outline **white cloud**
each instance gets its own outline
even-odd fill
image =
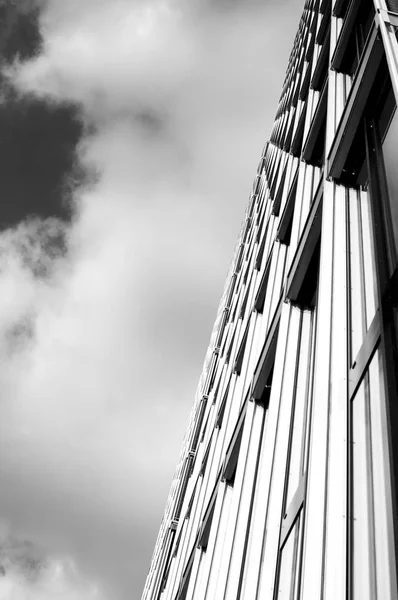
[[[109,111],[114,112],[124,110],[132,114],[150,106],[155,106],[175,95],[177,86],[190,69],[194,53],[194,40],[185,29],[181,12],[169,2],[160,0],[142,3],[120,0],[112,3],[103,0],[100,4],[91,2],[77,3],[49,2],[42,20],[45,33],[43,53],[17,70],[17,83],[23,89],[50,96],[57,100],[82,102],[90,116],[100,118]]]
[[[0,597],[4,600],[104,600],[103,593],[95,584],[85,581],[79,573],[73,561],[69,558],[54,557],[50,559],[44,558],[32,543],[10,537],[3,526],[4,531],[0,537],[1,542],[0,559]]]
[[[34,540],[50,556],[70,556],[90,581],[98,582],[112,600],[139,597],[193,397],[215,312],[261,148],[269,131],[299,11],[292,3],[250,4],[233,8],[221,3],[135,2],[128,0],[46,0],[41,17],[43,52],[28,62],[15,65],[9,74],[22,94],[33,94],[52,103],[78,102],[88,131],[79,148],[80,161],[99,175],[96,184],[75,191],[76,218],[63,232],[68,251],[55,253],[44,241],[57,233],[60,224],[29,222],[0,236],[0,398],[0,514],[15,532]]]

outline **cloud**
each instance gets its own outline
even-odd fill
[[[70,558],[56,558],[48,559],[29,541],[17,539],[9,535],[4,527],[0,537],[1,542],[0,557],[0,595],[3,600],[60,600],[103,600],[104,597],[99,589],[93,584],[84,580],[78,572],[76,566]]]
[[[82,103],[87,113],[91,118],[107,116],[107,112],[128,112],[129,116],[152,105],[156,106],[175,95],[176,87],[190,68],[194,51],[193,40],[185,29],[180,10],[169,3],[161,0],[149,2],[129,2],[121,0],[112,3],[103,0],[100,4],[87,1],[83,3],[70,3],[50,2],[43,14],[42,22],[45,32],[43,53],[17,69],[17,82],[19,87],[58,100]],[[161,92],[161,98],[154,92]]]
[[[40,583],[73,580],[67,559],[108,598],[119,600],[140,596],[162,512],[221,292],[261,148],[268,134],[298,16],[297,3],[251,3],[107,0],[46,0],[40,14],[42,52],[26,61],[16,61],[6,70],[9,79],[21,95],[46,102],[49,107],[77,105],[86,131],[76,150],[76,159],[91,179],[73,189],[74,217],[69,225],[55,219],[27,221],[0,235],[0,497],[1,515],[15,536],[34,541],[50,562]],[[10,585],[18,586],[12,571]]]

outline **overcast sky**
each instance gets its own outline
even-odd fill
[[[302,0],[41,0],[0,0],[2,71],[0,130],[0,569],[0,597],[5,600],[131,600],[140,598],[228,268],[264,142],[268,139],[290,51],[302,9]]]

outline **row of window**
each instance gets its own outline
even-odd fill
[[[392,470],[398,463],[398,450],[394,435],[398,422],[396,403],[398,392],[396,369],[397,361],[397,322],[398,183],[395,154],[398,137],[398,120],[393,89],[382,42],[377,34],[373,1],[335,2],[334,13],[344,19],[332,61],[333,70],[351,75],[352,82],[327,160],[327,176],[347,186],[348,234],[350,252],[347,265],[350,293],[349,320],[350,341],[348,440],[348,550],[350,598],[375,598],[380,594],[380,566],[377,562],[382,546],[382,515],[386,510],[385,501],[378,492],[376,467],[380,464],[380,440],[385,439],[384,458]],[[273,384],[275,356],[282,309],[285,298],[300,308],[307,333],[305,339],[307,358],[305,374],[300,374],[300,361],[297,361],[296,381],[304,377],[311,379],[313,345],[320,252],[323,188],[321,184],[314,195],[286,280],[285,293],[277,306],[258,360],[251,389],[254,400],[267,408]],[[292,598],[299,594],[301,562],[305,522],[306,466],[308,457],[310,384],[308,380],[304,385],[307,396],[294,397],[289,428],[286,476],[283,495],[274,598]],[[322,49],[329,46],[327,17],[330,13],[330,2],[322,2],[323,15],[318,30],[317,44],[324,41],[313,76],[320,90],[319,99],[301,156],[308,162],[320,165],[324,163],[327,95],[327,59],[322,57]],[[299,170],[291,180],[289,192],[282,208],[287,165],[282,170],[282,153],[268,144],[260,169],[268,170],[274,217],[279,217],[276,239],[282,245],[290,244]],[[233,487],[244,423],[244,416],[239,419],[226,454],[223,471],[218,478],[199,529],[197,541],[187,562],[177,596],[181,600],[187,592],[197,544],[204,553],[208,545],[218,488],[222,478]],[[237,320],[244,319],[248,303],[251,262],[247,261],[242,278],[238,280],[238,274],[245,263],[244,250],[259,241],[255,268],[261,268],[270,217],[256,222],[260,238],[253,240],[255,199],[247,220],[217,344],[220,348],[229,315],[233,295],[243,282],[247,287]],[[272,257],[269,251],[253,306],[256,312],[261,314],[267,293]],[[193,453],[204,438],[209,415],[202,428],[209,399],[205,397],[199,407],[192,442]],[[248,318],[235,356],[233,372],[239,377],[242,366],[250,322]],[[229,390],[230,378],[219,404],[215,422],[216,430],[222,427]],[[179,492],[178,517],[195,457],[184,466],[183,484]],[[290,144],[299,157],[303,142],[304,117]],[[210,393],[216,381],[217,356],[211,368],[208,389]],[[209,443],[201,464],[200,475],[205,475],[210,449]],[[233,336],[225,356],[230,360],[234,341]],[[232,317],[232,327],[236,327],[237,300]],[[166,563],[170,567],[173,535]],[[373,260],[371,272],[365,258]],[[391,505],[396,511],[396,497]],[[188,518],[193,501],[188,504]],[[166,587],[166,575],[161,591]]]
[[[253,394],[256,399],[262,403],[266,404],[266,397],[269,397],[272,382],[273,364],[275,357],[276,339],[280,316],[281,302],[274,318],[275,325],[271,325],[268,338],[275,342],[270,344],[267,339],[264,346],[266,350],[261,354],[254,380]],[[245,403],[240,415],[242,415],[238,421],[226,454],[225,465],[223,476],[229,485],[233,485],[243,428],[246,405]],[[214,511],[215,495],[211,496],[200,531],[198,544],[204,552],[207,547],[208,535]],[[215,426],[219,429],[222,425],[229,389],[230,381],[229,381],[220,404],[216,418]],[[313,226],[315,220],[320,220],[319,209],[321,204],[320,195],[316,204],[317,208],[309,222],[308,229],[319,238],[320,229]],[[193,562],[188,561],[186,573],[182,580],[178,597],[182,599],[188,588],[189,574],[192,568]],[[199,475],[204,476],[212,441],[211,439],[204,454]],[[307,283],[304,283],[299,290],[294,301],[298,303],[308,294],[306,287]],[[311,239],[309,243],[315,250],[319,244]],[[308,276],[304,273],[300,275],[303,282],[308,282]],[[313,274],[313,287],[316,288],[316,274]],[[202,536],[204,530],[206,532],[205,543],[202,543]],[[240,353],[243,355],[244,342],[242,342]],[[316,261],[309,261],[310,266],[314,264]],[[305,264],[298,259],[297,264]],[[202,419],[198,420],[198,431],[200,424]],[[300,429],[296,424],[296,433]],[[307,246],[304,251],[310,252]],[[238,351],[237,362],[240,355]],[[258,370],[260,375],[256,376]],[[193,494],[197,493],[195,488]],[[299,252],[303,251],[300,247]],[[316,271],[316,267],[312,269]]]

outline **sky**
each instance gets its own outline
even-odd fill
[[[5,600],[133,600],[140,598],[228,269],[263,146],[269,135],[289,54],[303,6],[299,0],[0,0],[1,107],[0,121],[0,597]]]

